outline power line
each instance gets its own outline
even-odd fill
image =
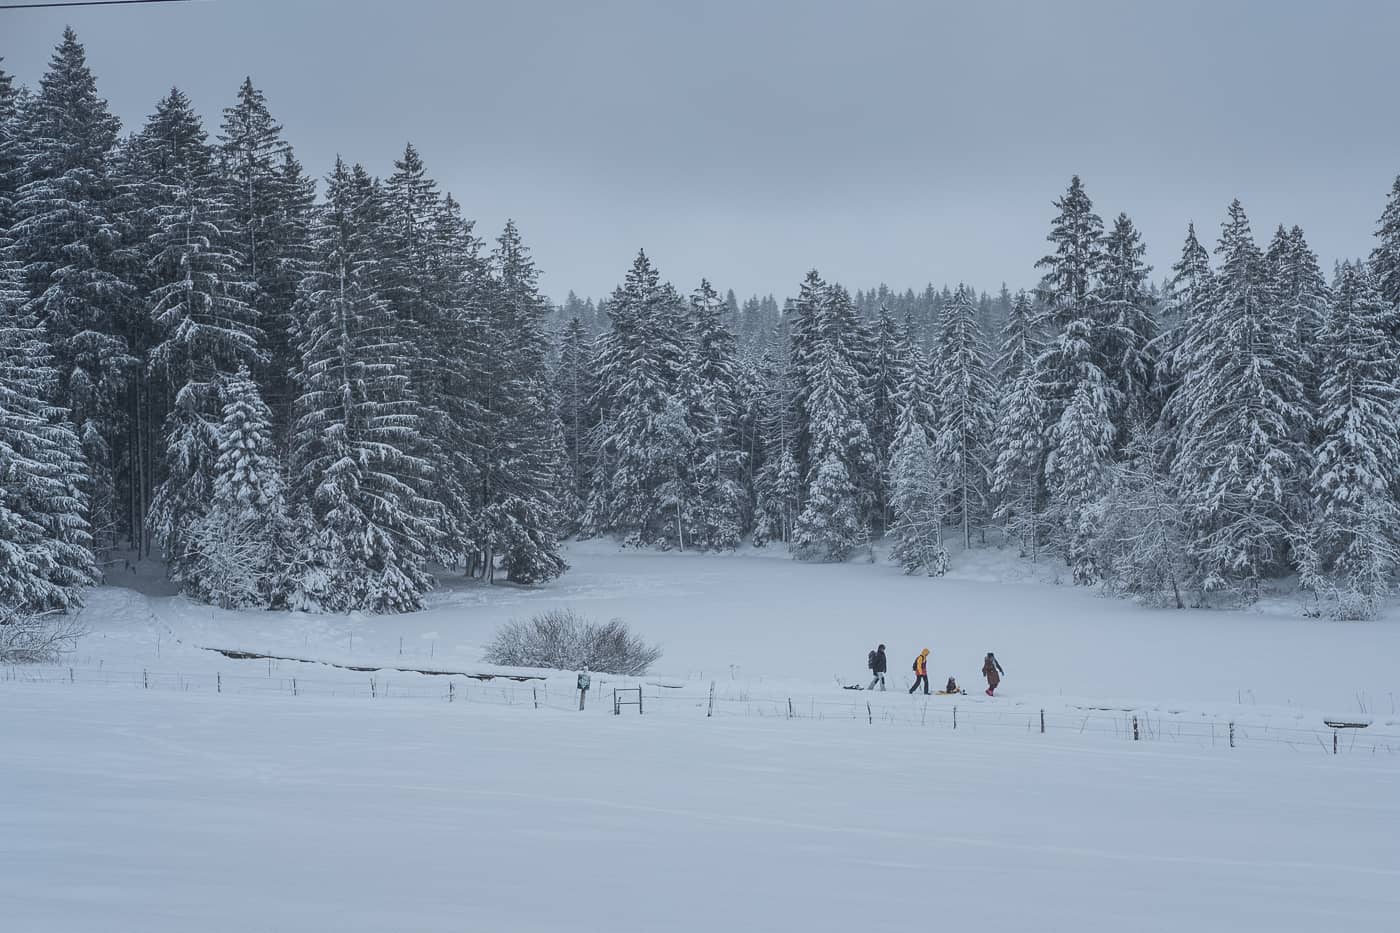
[[[193,2],[193,0],[63,0],[63,2],[14,3],[0,4],[0,10],[10,10],[33,9],[69,7],[82,7],[161,3],[176,3]]]

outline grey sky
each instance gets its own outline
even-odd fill
[[[1144,231],[1157,278],[1173,262],[1190,219],[1212,247],[1228,200],[1240,196],[1262,241],[1277,223],[1301,224],[1324,261],[1364,254],[1400,159],[1395,37],[1400,34],[1400,4],[1381,2],[916,2],[732,2],[728,0],[437,2],[426,0],[215,0],[171,6],[0,12],[0,55],[23,83],[36,83],[66,22],[80,33],[104,94],[128,127],[137,126],[171,84],[189,93],[213,132],[245,73],[261,88],[309,172],[323,177],[338,151],[381,175],[411,139],[441,186],[454,192],[491,237],[509,215],[517,219],[555,297],[611,291],[641,245],[683,292],[707,276],[720,288],[791,295],[808,267],[856,288],[884,281],[898,288],[966,279],[985,289],[1031,285],[1055,199],[1077,171],[1104,219],[1126,210]]]

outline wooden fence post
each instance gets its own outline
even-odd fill
[[[1134,741],[1138,741],[1140,737],[1139,734],[1139,727],[1138,718],[1135,714],[1132,718],[1132,723],[1133,737]]]
[[[1338,731],[1334,729],[1333,740],[1333,752],[1335,756],[1338,752]]]
[[[1235,746],[1235,724],[1231,721],[1229,724],[1229,746],[1234,749]]]
[[[454,702],[455,698],[455,683],[449,680],[449,703]]]
[[[869,701],[867,701],[868,722],[873,725],[873,713]]]
[[[794,718],[794,714],[792,701],[789,696],[788,701],[788,714],[787,718],[790,719]]]
[[[143,688],[149,689],[148,672],[143,668]]]
[[[958,706],[954,705],[952,711],[952,715],[953,729],[956,730],[957,728],[957,707]]]
[[[707,713],[707,718],[712,718],[713,712],[716,686],[715,681],[712,681],[709,693],[709,701]]]
[[[216,693],[221,694],[221,672],[216,672]]]
[[[1040,711],[1040,730],[1041,734],[1045,734],[1045,713],[1042,708]]]

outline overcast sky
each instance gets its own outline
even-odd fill
[[[423,0],[209,0],[199,3],[0,13],[0,56],[22,83],[36,84],[66,22],[78,30],[104,95],[129,129],[138,125],[173,84],[189,93],[213,133],[245,74],[261,88],[309,172],[324,177],[338,152],[385,176],[408,139],[417,145],[431,173],[493,237],[508,216],[517,220],[554,296],[604,294],[619,282],[639,246],[683,292],[707,276],[720,288],[788,295],[811,266],[855,289],[882,281],[898,288],[967,280],[986,290],[1032,285],[1056,198],[1078,172],[1105,221],[1126,210],[1144,232],[1158,278],[1175,259],[1189,219],[1212,247],[1228,200],[1240,196],[1262,241],[1277,223],[1301,224],[1324,262],[1364,254],[1400,160],[1399,4],[1384,2],[936,2],[705,0],[442,2]]]

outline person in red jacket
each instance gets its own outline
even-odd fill
[[[930,692],[927,673],[927,659],[931,650],[925,647],[916,658],[913,665],[913,670],[917,678],[908,693],[913,694],[922,682],[924,692],[927,696]]]
[[[988,687],[985,691],[988,696],[994,696],[994,692],[997,687],[1004,672],[999,663],[992,652],[988,652],[985,657],[982,672],[988,683]]]

